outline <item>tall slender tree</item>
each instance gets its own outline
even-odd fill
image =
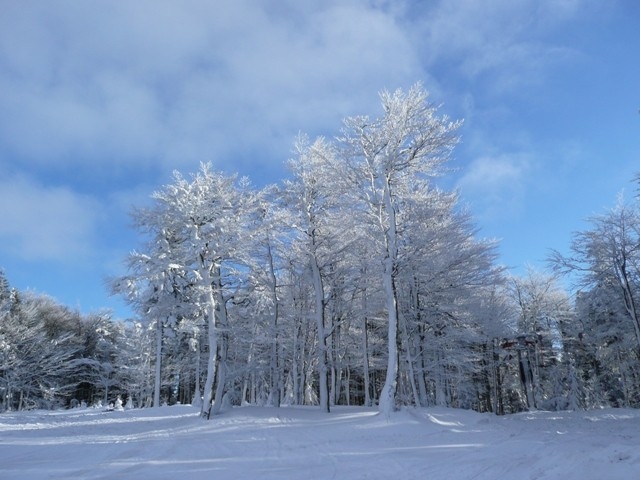
[[[175,292],[174,283],[158,285],[158,280],[166,281],[168,271],[177,274],[188,283],[192,291],[190,307],[202,313],[206,320],[209,355],[203,399],[202,415],[207,418],[221,408],[226,382],[229,325],[226,304],[229,299],[230,285],[235,279],[227,281],[226,274],[242,263],[247,252],[244,240],[251,235],[243,230],[248,213],[254,202],[254,195],[247,181],[212,171],[211,164],[201,164],[200,171],[187,180],[178,172],[174,172],[174,181],[153,194],[154,205],[140,213],[146,233],[153,233],[149,253],[142,254],[142,259],[160,263],[136,275],[132,281],[128,278],[123,279],[130,285],[135,285],[136,281],[151,282],[152,302],[159,303],[161,299],[171,299]],[[133,287],[134,298],[139,290]],[[169,248],[168,238],[174,239]],[[215,397],[213,390],[215,381],[216,387]],[[122,284],[122,278],[116,282]]]
[[[449,121],[445,116],[437,117],[437,108],[428,102],[428,94],[421,85],[415,85],[406,93],[400,90],[393,93],[386,91],[381,92],[383,115],[375,120],[365,116],[346,118],[343,133],[339,140],[346,163],[344,179],[352,186],[353,195],[360,200],[365,221],[375,229],[381,265],[381,277],[386,299],[388,333],[387,344],[388,355],[386,376],[379,403],[379,410],[387,415],[395,409],[399,359],[398,294],[396,286],[398,271],[398,258],[402,226],[399,215],[404,197],[413,195],[411,186],[417,180],[423,180],[437,175],[458,140],[455,133],[460,123]]]
[[[620,197],[616,206],[608,212],[591,218],[591,228],[574,234],[570,249],[571,255],[563,255],[557,251],[552,252],[550,261],[556,272],[578,274],[578,282],[584,288],[590,289],[600,285],[611,285],[612,291],[617,297],[634,332],[638,354],[640,351],[640,293],[638,285],[640,278],[640,213],[637,206],[628,204]]]
[[[292,213],[292,219],[297,234],[296,245],[306,268],[309,272],[313,293],[313,317],[315,322],[317,337],[317,362],[320,408],[329,413],[330,407],[328,371],[329,373],[329,355],[328,338],[331,333],[326,327],[326,289],[325,280],[327,264],[340,253],[340,231],[337,226],[335,211],[338,199],[337,192],[329,186],[335,179],[331,177],[332,172],[331,168],[336,162],[334,148],[321,137],[311,144],[302,136],[296,144],[296,157],[288,163],[294,178],[285,183],[284,195]]]

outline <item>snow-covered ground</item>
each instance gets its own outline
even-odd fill
[[[539,412],[500,417],[467,411],[439,408],[402,410],[385,419],[371,409],[355,407],[338,407],[330,414],[322,414],[314,408],[272,408],[250,407],[235,408],[209,421],[201,420],[193,406],[176,406],[151,409],[106,412],[92,409],[79,409],[53,412],[39,411],[0,414],[0,479],[161,479],[184,480],[211,479],[491,479],[640,479],[640,410],[611,409],[585,412]]]

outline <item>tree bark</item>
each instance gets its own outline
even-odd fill
[[[367,316],[365,311],[363,322],[362,340],[363,348],[363,366],[364,388],[365,395],[364,400],[364,406],[371,406],[372,404],[370,389],[369,355],[368,326],[368,321]],[[363,292],[363,304],[367,302]]]
[[[216,360],[218,345],[216,309],[216,302],[213,290],[213,280],[211,277],[211,272],[208,268],[204,268],[204,273],[205,285],[207,285],[206,299],[208,323],[208,334],[209,352],[207,366],[207,374],[204,388],[203,403],[201,411],[201,415],[205,418],[210,418],[213,394],[213,387],[216,374]]]
[[[321,410],[328,413],[330,412],[328,385],[328,370],[327,339],[324,322],[324,294],[322,278],[315,254],[313,251],[310,258],[315,298],[315,311],[314,313],[316,322],[318,341],[318,364],[319,386],[319,402]]]
[[[227,365],[229,334],[229,326],[226,306],[226,302],[223,295],[221,274],[220,267],[216,266],[214,273],[214,282],[216,294],[216,312],[218,316],[219,333],[218,346],[218,356],[217,354],[218,365],[216,374],[216,389],[213,406],[211,414],[216,415],[220,413],[222,408],[226,385]]]
[[[396,393],[399,370],[398,335],[398,311],[395,284],[395,272],[397,260],[397,239],[395,210],[392,202],[390,181],[387,176],[383,193],[384,207],[388,223],[385,230],[386,256],[384,260],[383,283],[388,313],[388,349],[387,369],[385,381],[379,400],[379,411],[388,417],[395,409]]]
[[[156,321],[156,361],[155,366],[154,389],[154,396],[153,405],[155,408],[160,407],[161,372],[162,356],[162,340],[163,330],[162,321],[158,318]],[[108,400],[107,393],[108,387],[105,387],[105,405]]]

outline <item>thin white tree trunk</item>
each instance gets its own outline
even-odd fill
[[[270,390],[271,406],[280,407],[282,383],[280,372],[279,359],[279,334],[278,330],[279,310],[279,304],[277,294],[277,283],[270,241],[267,237],[267,255],[269,271],[271,295],[273,304],[273,312],[271,320],[272,334],[272,338],[270,362],[270,372],[271,380]]]
[[[365,401],[364,399],[365,406],[371,406],[372,402],[370,394],[370,381],[369,362],[368,321],[366,313],[363,320],[363,331],[362,335],[363,351],[363,375],[364,379]]]
[[[364,390],[365,394],[364,403],[365,406],[372,406],[372,401],[370,391],[370,382],[369,359],[368,318],[367,314],[368,310],[367,305],[367,291],[366,286],[363,287],[361,303],[361,309],[363,316],[362,339],[363,365]],[[361,271],[362,278],[366,278],[366,268]]]
[[[425,326],[421,316],[421,308],[419,294],[419,280],[414,275],[413,284],[411,291],[411,298],[412,308],[415,313],[415,320],[418,330],[417,348],[418,352],[415,360],[416,370],[417,384],[419,395],[419,402],[422,407],[428,405],[428,397],[425,379],[425,374],[426,368],[425,364],[426,334],[424,330]]]
[[[379,400],[379,411],[388,417],[395,409],[395,401],[398,375],[399,371],[398,364],[397,331],[398,331],[397,320],[397,305],[394,291],[392,274],[390,272],[390,267],[386,265],[383,281],[387,303],[388,313],[388,334],[387,349],[388,353],[387,366],[385,381]],[[389,258],[385,263],[390,264]]]
[[[226,384],[228,342],[229,328],[226,305],[223,297],[220,267],[216,267],[214,281],[216,286],[217,306],[218,322],[221,332],[218,344],[219,351],[218,354],[218,361],[216,385],[216,389],[212,412],[213,416],[219,414],[222,407]]]
[[[417,407],[421,407],[420,399],[415,379],[414,363],[413,358],[411,354],[411,348],[406,322],[406,318],[400,316],[398,320],[402,322],[401,327],[402,341],[403,339],[404,346],[406,353],[406,359],[408,371],[407,373],[409,378],[415,405]]]
[[[194,395],[192,401],[193,406],[201,408],[202,406],[202,397],[200,381],[201,366],[200,357],[201,352],[200,349],[200,341],[199,334],[197,334],[196,341],[196,346],[195,350],[196,356],[195,385],[194,390]]]
[[[324,322],[324,296],[323,285],[319,267],[315,256],[315,252],[311,252],[310,259],[315,297],[315,311],[314,313],[316,322],[318,341],[318,363],[319,385],[319,402],[321,410],[328,413],[330,411],[328,385],[327,350],[327,341]]]
[[[302,356],[300,352],[299,339],[300,333],[302,329],[300,325],[296,325],[295,332],[293,336],[292,355],[292,376],[293,404],[298,405],[302,403],[302,396],[300,392],[300,377],[301,373],[304,369],[301,365],[299,368],[299,363]]]
[[[436,406],[447,406],[445,378],[445,374],[443,371],[444,367],[440,352],[440,347],[439,345],[435,353],[435,360],[434,384],[435,391],[434,393]]]
[[[330,323],[327,329],[332,333],[327,336],[327,351],[328,369],[329,373],[328,377],[329,401],[330,406],[335,406],[339,394],[338,389],[338,382],[336,365],[337,363],[335,341],[335,331]],[[327,317],[330,319],[332,314]]]
[[[426,406],[429,404],[429,400],[425,378],[425,369],[424,354],[420,352],[419,361],[419,366],[420,366],[417,377],[420,397],[420,402],[421,406]]]
[[[388,223],[385,228],[384,222],[381,222],[385,230],[386,256],[384,260],[383,283],[388,313],[388,349],[387,370],[384,384],[379,401],[379,411],[388,417],[395,409],[396,391],[399,371],[398,352],[398,315],[397,302],[394,279],[397,257],[397,239],[395,210],[392,201],[389,181],[387,177],[383,194],[384,207]]]
[[[250,371],[245,374],[241,396],[241,404],[244,404],[246,402],[253,403],[252,399],[253,397],[251,396],[247,399],[247,393],[249,392],[250,382],[253,390],[253,383],[252,379],[254,375],[254,371]],[[256,323],[254,327],[253,338],[249,346],[249,349],[247,357],[247,366],[252,370],[253,359],[256,340],[258,333],[258,324]]]
[[[156,356],[155,371],[154,390],[154,394],[153,407],[160,407],[161,374],[162,346],[162,321],[158,318],[156,321]],[[105,390],[105,405],[107,402],[107,393]],[[104,388],[107,390],[107,387]]]
[[[204,269],[204,273],[205,285],[207,285],[206,299],[208,323],[208,334],[209,352],[207,366],[207,374],[205,382],[201,415],[205,418],[210,418],[211,406],[213,395],[213,386],[216,373],[217,338],[216,301],[214,295],[210,269]]]

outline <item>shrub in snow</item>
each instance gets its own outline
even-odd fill
[[[124,408],[128,410],[133,409],[134,407],[133,403],[132,398],[133,397],[129,396],[126,403]]]
[[[232,399],[231,395],[228,391],[227,393],[225,393],[222,400],[221,411],[222,412],[230,411],[232,408]]]

